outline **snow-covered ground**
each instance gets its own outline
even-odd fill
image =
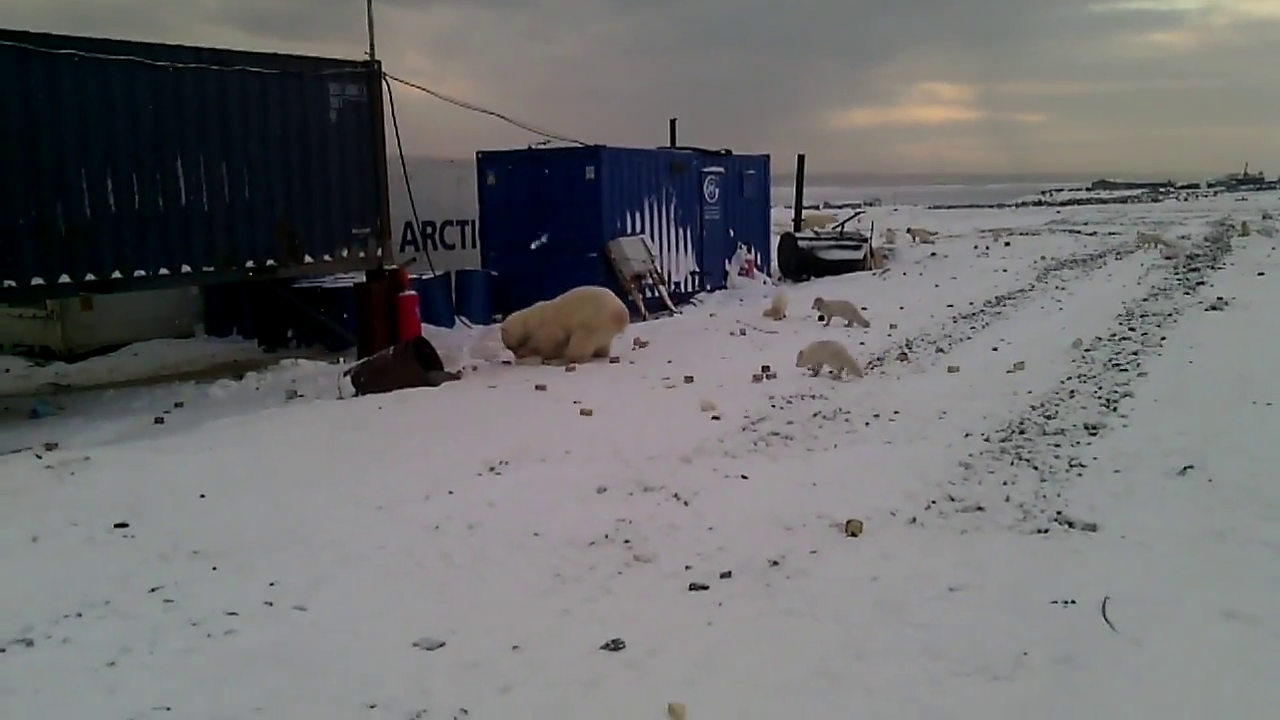
[[[0,355],[0,396],[43,393],[143,381],[160,377],[205,372],[217,366],[249,365],[272,361],[272,357],[262,352],[255,343],[232,339],[201,337],[186,340],[163,339],[138,343],[109,354],[74,363],[56,362],[40,364],[15,356]]]
[[[757,286],[716,294],[675,318],[636,325],[616,344],[623,361],[564,370],[480,363],[459,383],[383,396],[337,401],[339,366],[298,360],[233,381],[100,391],[39,420],[1,420],[0,456],[0,718],[616,719],[663,718],[668,701],[687,704],[690,719],[927,718],[1271,718],[1280,698],[1275,678],[1280,648],[1280,489],[1270,471],[1280,459],[1280,378],[1271,366],[1280,266],[1274,238],[1228,231],[1280,208],[1275,195],[1230,201],[1009,211],[874,208],[877,228],[915,225],[940,231],[936,245],[900,245],[888,273],[826,279],[788,288],[791,317],[779,323],[760,318],[770,290]],[[861,381],[813,378],[792,366],[799,347],[816,338],[841,339],[870,369]],[[822,327],[808,308],[814,296],[855,300],[874,323],[870,329]],[[1134,245],[1137,230],[1161,232],[1187,251],[1174,261]],[[437,334],[431,338],[456,355],[478,339]],[[865,523],[861,537],[845,537],[847,519]],[[766,363],[779,378],[751,383]]]

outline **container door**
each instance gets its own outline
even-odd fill
[[[728,228],[724,208],[724,190],[725,170],[719,167],[710,167],[702,169],[701,180],[700,246],[698,260],[702,275],[703,289],[716,290],[725,288],[727,280],[726,263],[732,255],[733,244],[728,234]]]

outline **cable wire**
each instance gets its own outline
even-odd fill
[[[156,60],[138,56],[101,53],[64,48],[50,48],[24,43],[5,40],[0,40],[0,46],[58,55],[122,62],[131,62],[165,68],[251,72],[265,74],[296,75],[328,75],[362,73],[367,72],[367,67],[363,65],[346,68],[330,68],[317,71],[269,68],[259,66],[223,65]],[[244,51],[219,51],[234,55],[261,54]],[[211,48],[179,46],[183,49],[208,50]],[[298,56],[280,55],[285,59],[299,59]],[[309,61],[318,58],[304,58]]]
[[[405,154],[403,148],[394,98],[394,93],[387,74],[383,72],[383,80],[387,90],[387,103],[398,155],[415,230],[420,237],[420,243],[426,243],[422,236],[422,225],[419,218]],[[433,276],[437,274],[429,249],[424,246],[420,249],[426,259]],[[455,304],[454,313],[455,319],[460,321],[470,329],[474,326],[459,314]]]
[[[491,110],[449,96],[416,83],[382,72],[382,78],[387,90],[387,103],[399,160],[416,233],[421,234],[421,222],[419,218],[400,131],[393,90],[391,83],[393,81],[424,93],[434,98],[463,109],[492,117],[551,141],[587,146],[587,143],[561,135],[545,131],[514,119],[504,114]],[[433,275],[437,273],[429,250],[424,246],[421,251],[426,257],[428,265]],[[455,311],[455,318],[468,328],[475,328],[469,321]]]
[[[424,93],[444,102],[466,110],[494,118],[518,128],[550,140],[584,146],[590,145],[579,140],[540,129],[530,124],[522,122],[502,113],[495,111],[461,100],[454,98],[416,83],[398,77],[384,72],[384,78],[401,84]]]
[[[328,75],[362,73],[366,71],[367,67],[331,68],[316,71],[272,68],[246,65],[226,65],[158,60],[138,56],[93,52],[67,48],[52,48],[8,40],[0,40],[0,46],[50,54],[122,62],[130,62],[166,68],[250,72],[264,74],[297,75]],[[450,96],[417,83],[384,72],[383,77],[424,93],[444,102],[469,111],[488,116],[549,140],[585,146],[589,143],[544,130],[501,113]],[[227,51],[236,54],[244,54],[240,51]],[[288,55],[280,57],[294,59]],[[208,48],[189,48],[203,50]]]
[[[411,214],[413,219],[415,233],[421,235],[422,227],[417,210],[406,159],[403,147],[394,98],[394,94],[387,75],[383,72],[383,81],[387,89],[388,107],[399,161],[407,192]],[[423,247],[422,252],[426,257],[428,265],[434,275],[436,271],[429,251]]]

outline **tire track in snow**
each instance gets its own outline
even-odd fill
[[[868,359],[864,367],[869,372],[887,365],[903,352],[914,358],[931,359],[935,365],[940,358],[992,326],[1026,307],[1031,302],[1049,293],[1065,290],[1072,285],[1088,278],[1113,262],[1126,259],[1138,251],[1136,241],[1124,241],[1045,262],[1031,281],[1021,286],[989,298],[975,309],[954,315],[932,329],[905,339]]]
[[[1132,257],[1138,249],[1135,241],[1123,241],[1047,261],[1029,282],[989,298],[973,309],[955,314],[926,330],[894,343],[871,357],[865,364],[869,382],[874,382],[875,373],[906,351],[917,367],[928,368],[938,365],[945,356],[990,328],[1038,302],[1042,303],[1053,297],[1071,295],[1074,285],[1089,278],[1114,262]],[[768,408],[750,415],[727,442],[722,438],[698,446],[697,454],[723,454],[735,458],[763,453],[772,455],[789,450],[804,452],[835,449],[843,435],[865,426],[846,405],[847,398],[833,397],[826,393],[809,391],[789,394],[772,394],[767,397]]]
[[[1086,453],[1090,445],[1124,417],[1120,405],[1135,394],[1134,386],[1147,359],[1161,353],[1162,336],[1187,312],[1196,308],[1212,310],[1216,301],[1206,303],[1198,292],[1225,263],[1233,248],[1226,219],[1207,236],[1190,248],[1184,257],[1162,268],[1163,273],[1143,295],[1126,303],[1115,317],[1112,330],[1075,351],[1074,369],[1050,390],[998,428],[981,436],[984,447],[961,462],[959,476],[947,482],[940,496],[926,505],[926,513],[970,531],[994,525],[1037,535],[1059,529],[1097,531],[1097,524],[1072,515],[1065,492],[1071,480],[1082,477],[1094,458]]]

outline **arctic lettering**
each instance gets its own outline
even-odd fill
[[[429,252],[437,253],[442,250],[450,252],[460,250],[477,249],[476,219],[447,219],[445,220],[422,220],[419,228],[415,228],[413,221],[406,221],[403,226],[399,249],[399,253],[403,254],[408,250],[423,252],[425,244]]]

